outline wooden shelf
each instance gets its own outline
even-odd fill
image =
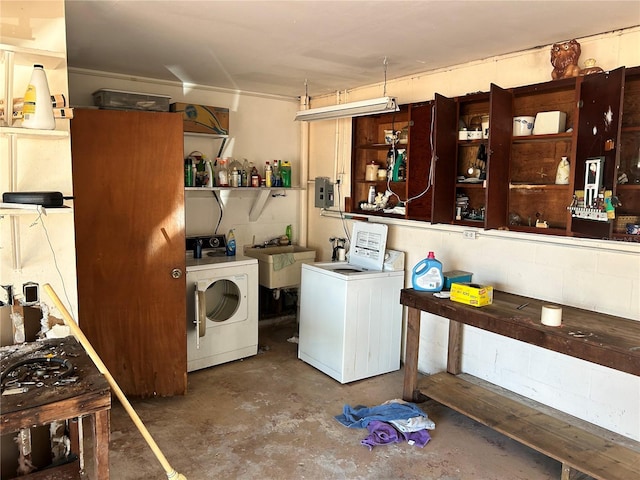
[[[47,138],[45,139],[65,138],[69,138],[69,132],[65,130],[51,130],[31,129],[19,127],[13,127],[0,126],[0,135],[14,135],[22,137],[35,138]]]
[[[403,400],[415,402],[431,398],[561,462],[563,466],[563,479],[568,479],[573,469],[601,480],[624,480],[635,477],[640,443],[570,416],[462,372],[462,346],[463,326],[468,325],[489,332],[634,375],[640,375],[640,324],[633,320],[562,305],[562,327],[544,326],[540,321],[540,313],[545,301],[494,290],[493,303],[480,308],[435,297],[430,292],[420,292],[413,289],[402,289],[400,303],[408,308]],[[419,381],[417,367],[419,354],[421,311],[449,319],[447,371],[429,376]]]
[[[637,473],[637,460],[640,450],[636,442],[628,441],[609,431],[592,425],[553,409],[469,375],[463,374],[455,376],[448,373],[438,373],[419,380],[420,391],[428,397],[558,461],[563,463],[563,469],[570,468],[587,474],[597,479],[622,480],[633,478]]]
[[[3,55],[3,62],[8,62],[7,56],[15,57],[13,60],[15,64],[26,66],[33,66],[33,64],[42,64],[45,69],[55,69],[66,62],[66,52],[49,51],[39,49],[27,48],[5,44],[0,44],[0,51]]]
[[[26,204],[18,206],[13,206],[12,204],[0,203],[0,217],[5,216],[14,216],[35,215],[44,214],[42,215],[57,214],[63,214],[72,213],[73,209],[67,206],[59,207],[45,207],[41,205],[30,204]]]
[[[539,135],[517,136],[512,136],[512,143],[534,143],[539,142],[562,141],[569,142],[572,140],[573,132],[566,132],[564,133],[553,134]]]
[[[237,192],[253,192],[257,193],[249,214],[249,220],[252,222],[257,221],[261,214],[270,196],[277,196],[272,191],[279,191],[283,192],[305,190],[300,187],[185,187],[185,193],[189,194],[220,191]]]

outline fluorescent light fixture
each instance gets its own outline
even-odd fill
[[[373,99],[353,102],[303,110],[297,112],[295,121],[309,121],[333,119],[347,117],[352,117],[375,114],[395,112],[399,111],[398,105],[395,97],[382,97]]]

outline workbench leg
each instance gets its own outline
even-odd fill
[[[94,478],[100,480],[109,480],[109,451],[110,429],[110,409],[99,411],[92,415],[94,435]]]
[[[456,375],[461,374],[461,363],[462,341],[462,337],[463,325],[459,322],[453,320],[449,320],[448,352],[447,361],[447,372]]]
[[[408,312],[406,339],[406,343],[405,362],[404,366],[405,370],[404,374],[403,397],[405,401],[415,402],[419,400],[420,395],[417,389],[418,361],[418,355],[420,335],[420,318],[421,312],[417,309],[409,307]]]

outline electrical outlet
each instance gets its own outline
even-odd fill
[[[464,230],[463,233],[463,238],[466,239],[476,239],[477,237],[477,232],[472,230]]]

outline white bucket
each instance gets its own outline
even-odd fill
[[[524,136],[531,135],[533,130],[535,120],[535,116],[518,116],[513,118],[513,136]]]

